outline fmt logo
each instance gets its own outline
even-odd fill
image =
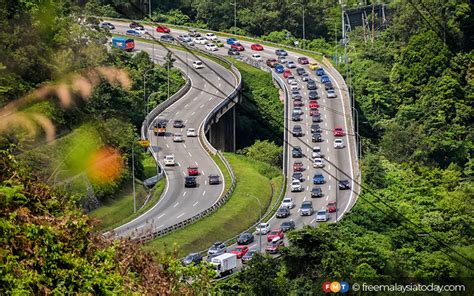
[[[323,283],[323,291],[326,293],[334,292],[335,293],[339,292],[343,293],[348,292],[349,288],[349,284],[346,282],[336,282],[338,281],[330,282],[329,281]]]

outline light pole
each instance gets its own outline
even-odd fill
[[[263,208],[260,200],[255,196],[248,194],[246,194],[246,196],[254,198],[258,203],[260,207],[260,218],[258,224],[259,225],[261,224],[263,216],[262,211],[263,213]],[[260,232],[259,239],[259,252],[263,251],[262,250],[262,235]]]
[[[147,98],[146,93],[146,74],[150,71],[152,71],[157,70],[154,67],[144,71],[143,76],[143,99],[145,103],[145,126],[147,129],[148,130],[148,114],[149,110],[148,101],[149,95]],[[148,132],[146,133],[146,137],[148,136]],[[153,62],[154,64],[154,61]]]
[[[237,0],[233,1],[235,2],[231,2],[231,5],[235,6],[234,7],[234,28],[233,32],[234,30],[234,36],[236,33],[236,24],[237,8],[236,10],[237,4]]]
[[[135,177],[134,160],[134,149],[135,139],[132,143],[132,182],[133,192],[133,196],[134,204],[133,202],[134,210],[134,214],[136,211],[136,198],[135,181]]]
[[[304,3],[293,2],[292,5],[298,5],[298,4],[302,6],[302,27],[303,31],[302,34],[303,40],[302,45],[303,43],[303,49],[305,49],[305,7]]]

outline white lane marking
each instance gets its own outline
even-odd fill
[[[314,218],[310,223],[310,224],[314,223],[316,219]]]
[[[142,224],[144,225],[139,226],[136,228],[137,230],[142,228],[147,224]]]
[[[310,150],[308,146],[307,148],[307,152],[311,151]]]
[[[309,191],[309,186],[308,187],[307,185],[306,190]]]
[[[184,215],[186,213],[183,213],[179,215],[176,217],[178,219]]]
[[[212,97],[210,97],[208,101],[211,101],[212,99]]]
[[[200,167],[199,166],[198,163],[195,161],[196,166]]]
[[[194,208],[199,202],[200,201],[196,201],[193,205]]]
[[[221,87],[221,83],[219,83],[219,87]]]
[[[164,226],[163,224],[159,226],[154,229],[158,229]]]
[[[158,217],[157,220],[161,218],[167,214],[164,213]]]
[[[187,104],[183,107],[188,108],[189,105]]]
[[[330,150],[328,146],[327,149],[328,153]]]
[[[185,143],[184,145],[183,143],[184,148],[186,149],[187,148]]]
[[[201,173],[202,171],[202,175],[205,175],[205,173],[202,169]]]
[[[309,143],[309,139],[306,139],[307,143]]]
[[[215,93],[218,94],[219,93],[219,89],[218,91],[217,89]]]
[[[183,174],[186,178],[187,173],[186,175],[186,171],[183,171]]]
[[[332,169],[331,168],[330,164],[329,166],[328,164],[328,170]],[[328,158],[328,160],[329,160],[329,159]]]
[[[207,180],[205,180],[205,185],[207,185]]]
[[[206,192],[207,191],[203,191],[203,194],[202,195],[204,196]]]
[[[206,88],[207,84],[205,82],[204,86],[204,90]]]
[[[204,104],[203,104],[199,107],[202,108],[204,107]]]
[[[327,114],[324,115],[325,119],[327,119]]]
[[[169,146],[170,145],[166,144],[166,147],[169,148]]]
[[[309,180],[309,174],[307,177],[307,180]]]
[[[327,128],[328,125],[326,121],[325,125]]]
[[[191,116],[195,115],[195,112],[192,112]]]
[[[174,114],[177,115],[179,114],[179,111],[178,111]]]
[[[331,178],[333,177],[329,176],[329,180],[333,179]]]
[[[180,204],[179,203],[178,201],[173,207],[175,208],[176,207]]]
[[[329,198],[329,194],[326,198],[326,202]]]
[[[306,195],[303,200],[304,201],[306,201],[306,197],[307,199]]]
[[[197,97],[196,97],[192,100],[195,101],[197,100]]]
[[[188,151],[189,156],[192,157],[192,154]]]
[[[185,196],[187,192],[185,190],[183,193],[183,196]]]
[[[220,79],[222,78],[218,77],[218,81],[222,80]]]
[[[185,126],[186,124],[188,121],[189,120],[185,120],[184,122]]]

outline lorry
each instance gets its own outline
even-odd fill
[[[229,253],[225,253],[218,256],[212,258],[211,264],[215,266],[214,267],[216,271],[216,278],[224,276],[224,275],[231,274],[233,271],[237,266],[237,255],[235,254]]]
[[[120,49],[126,51],[132,51],[134,48],[135,44],[133,39],[122,37],[113,37],[112,40],[112,46]]]

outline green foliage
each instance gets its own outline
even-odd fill
[[[282,163],[282,146],[277,146],[274,142],[270,142],[267,140],[262,141],[258,140],[250,146],[243,149],[243,153],[248,157],[257,161],[263,162],[273,166],[281,167]]]

